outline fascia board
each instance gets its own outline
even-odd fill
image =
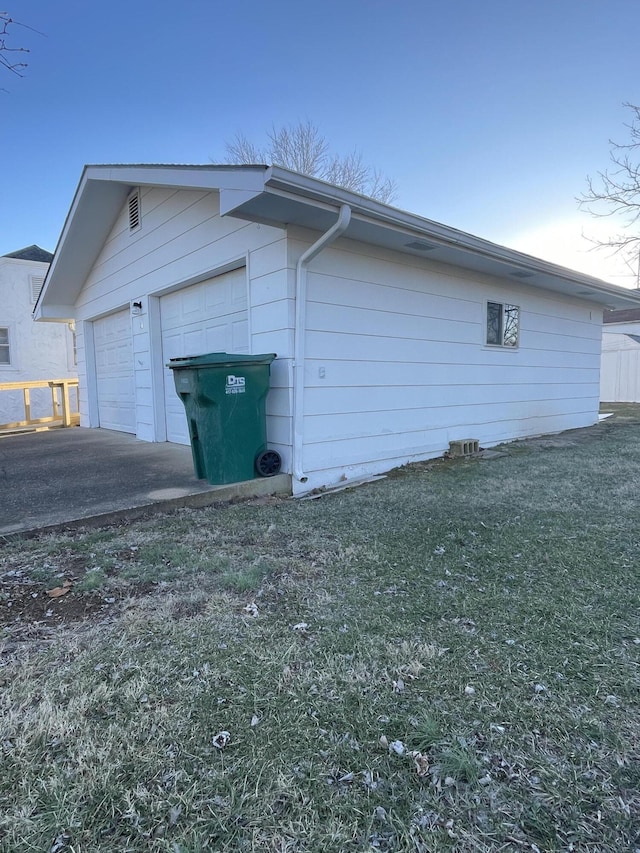
[[[184,189],[220,191],[220,215],[229,214],[264,191],[264,180],[267,167],[179,167],[100,167],[89,168],[88,177],[93,180],[115,181],[131,186],[161,186]]]
[[[44,283],[33,311],[34,320],[40,319],[40,309],[46,297],[50,282],[55,279],[56,272],[60,257],[61,250],[65,242],[69,229],[71,223],[79,205],[82,194],[87,182],[86,174],[88,167],[85,166],[76,190],[70,207],[64,222],[63,227],[54,252],[54,258],[45,277]]]
[[[0,266],[8,265],[25,266],[38,268],[42,271],[46,271],[50,267],[50,262],[29,260],[23,259],[0,257]]]
[[[99,188],[103,184],[105,200],[112,198],[114,185],[126,188],[137,186],[165,186],[177,188],[209,190],[220,190],[226,213],[263,191],[267,166],[247,167],[218,167],[214,166],[196,167],[117,165],[88,165],[84,168],[68,213],[47,275],[36,306],[36,316],[40,319],[39,306],[46,303],[52,281],[54,288],[62,284],[68,243],[73,241],[74,224],[83,220],[83,209],[88,205],[87,196],[95,197],[95,191],[102,192]],[[113,224],[112,206],[105,203],[105,208],[111,214],[103,219],[100,239],[104,238]],[[85,264],[76,266],[75,272],[81,278],[88,270]]]
[[[265,166],[234,167],[206,166],[202,167],[188,166],[99,166],[86,166],[86,174],[89,180],[115,182],[133,186],[160,186],[191,189],[214,190],[237,190],[255,192],[264,189],[264,177],[267,170]]]
[[[74,313],[73,306],[63,305],[51,305],[43,306],[39,305],[34,309],[33,314],[34,320],[44,322],[72,322],[74,319]]]
[[[518,270],[545,275],[589,288],[602,294],[640,305],[640,292],[625,289],[602,280],[502,246],[440,223],[389,206],[355,193],[335,187],[327,183],[274,166],[269,171],[265,186],[281,195],[287,192],[298,197],[302,195],[308,197],[311,203],[336,207],[347,203],[352,209],[352,219],[401,230],[405,233],[461,251],[487,258]]]
[[[111,182],[101,185],[91,175],[89,170],[85,169],[72,204],[40,295],[35,307],[35,311],[52,300],[56,304],[63,300],[63,304],[67,305],[74,302],[126,198],[127,188],[124,184]]]
[[[220,189],[220,216],[232,214],[242,205],[250,201],[258,196],[265,190],[263,186],[258,189]]]

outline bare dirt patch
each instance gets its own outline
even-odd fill
[[[10,571],[0,577],[0,631],[5,639],[2,650],[9,653],[17,643],[49,637],[62,627],[90,620],[94,623],[106,619],[113,619],[120,610],[120,602],[113,596],[105,596],[98,593],[76,591],[72,581],[66,578],[55,584],[38,582],[19,571]]]

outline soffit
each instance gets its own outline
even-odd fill
[[[640,304],[640,294],[486,241],[455,229],[391,207],[325,183],[276,167],[254,166],[240,167],[234,166],[115,165],[86,167],[70,210],[36,310],[36,317],[60,317],[61,306],[72,306],[133,186],[168,186],[193,189],[220,190],[221,213],[253,221],[279,226],[295,225],[322,233],[334,224],[341,204],[350,204],[352,216],[345,238],[522,284],[585,300],[608,308],[622,308]]]
[[[503,247],[437,223],[399,211],[396,221],[380,212],[393,209],[377,204],[370,210],[356,198],[356,203],[351,198],[352,216],[345,238],[440,263],[457,266],[470,271],[528,286],[582,299],[606,307],[628,307],[631,303],[640,304],[640,293],[615,286],[594,278]],[[233,215],[268,224],[295,225],[323,233],[335,223],[339,207],[320,198],[292,196],[278,186],[255,196],[234,209]],[[348,193],[342,203],[349,203]]]

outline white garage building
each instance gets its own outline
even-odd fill
[[[38,320],[76,320],[82,401],[81,426],[123,430],[144,440],[188,443],[186,419],[165,362],[174,357],[212,352],[276,353],[267,405],[268,444],[281,453],[295,493],[384,471],[402,463],[442,455],[452,440],[475,438],[485,446],[520,437],[593,424],[598,416],[602,309],[640,305],[639,295],[275,166],[204,166],[88,166],[84,170],[36,310]]]

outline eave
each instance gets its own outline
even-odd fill
[[[264,193],[241,205],[232,215],[269,223],[269,210],[276,214],[279,223],[285,221],[323,232],[334,223],[339,204],[349,204],[352,210],[351,222],[345,237],[406,254],[460,267],[471,271],[584,300],[606,308],[640,306],[640,292],[619,287],[596,278],[499,245],[459,230],[278,167],[272,167],[267,177]],[[410,247],[410,243],[427,244],[426,251]]]
[[[35,320],[70,320],[74,318],[76,300],[131,190],[138,186],[161,186],[179,189],[216,190],[231,197],[232,205],[244,202],[263,189],[266,166],[235,167],[231,166],[100,165],[85,167],[64,224],[44,286],[34,310]]]
[[[457,266],[470,271],[583,300],[598,306],[614,309],[640,305],[640,293],[615,286],[601,280],[522,253],[309,177],[279,167],[253,166],[107,165],[85,167],[34,314],[37,319],[72,320],[78,295],[132,188],[138,186],[155,186],[220,191],[220,214],[281,227],[294,225],[320,232],[326,231],[335,222],[340,205],[348,204],[353,212],[345,238],[444,264]]]

